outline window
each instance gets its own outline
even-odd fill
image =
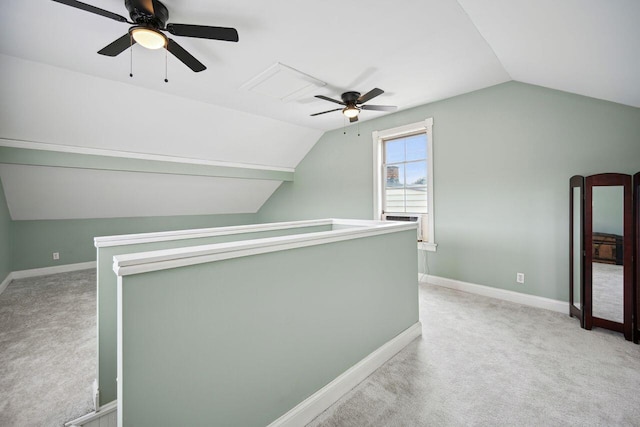
[[[433,120],[430,118],[424,121],[396,128],[373,132],[374,154],[374,218],[386,220],[396,220],[417,221],[419,227],[418,240],[420,248],[435,251],[436,245],[434,239],[433,192],[433,145],[432,128]]]

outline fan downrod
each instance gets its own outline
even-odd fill
[[[158,0],[125,0],[125,6],[129,13],[132,21],[138,24],[152,27],[158,29],[163,29],[169,18],[169,13],[167,8]],[[151,10],[147,9],[151,6]]]

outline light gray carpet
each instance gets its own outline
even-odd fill
[[[351,426],[551,426],[557,425],[604,426],[640,426],[640,346],[624,341],[622,335],[600,329],[583,331],[576,320],[564,315],[428,285],[420,285],[420,304],[423,335],[311,423],[310,427]],[[0,296],[0,426],[57,426],[91,411],[91,384],[95,376],[95,272],[85,271],[14,281]]]
[[[39,426],[59,426],[94,410],[91,398],[92,384],[95,377],[96,351],[96,279],[94,270],[75,272],[15,280],[0,295],[0,426],[6,427]]]
[[[640,426],[640,346],[624,340],[622,334],[596,329],[589,331],[581,329],[577,320],[561,314],[423,284],[420,288],[420,316],[424,335],[416,340],[312,422],[308,427],[394,426]]]

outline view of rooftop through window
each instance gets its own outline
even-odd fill
[[[427,133],[422,133],[405,137],[384,141],[384,166],[386,171],[384,213],[427,213]]]

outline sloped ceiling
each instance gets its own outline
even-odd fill
[[[640,108],[640,1],[634,0],[536,0],[458,0],[475,26],[493,50],[511,79],[518,81],[633,106]]]
[[[640,2],[633,0],[539,0],[434,0],[394,2],[383,0],[329,0],[313,3],[288,0],[230,2],[218,0],[164,0],[170,12],[170,22],[237,27],[240,43],[174,37],[209,69],[195,74],[170,55],[136,46],[115,58],[100,56],[95,52],[127,32],[127,25],[50,1],[3,0],[0,5],[0,140],[77,147],[179,157],[188,161],[216,161],[240,166],[293,169],[326,130],[342,127],[345,121],[339,112],[313,117],[309,114],[330,109],[334,106],[312,96],[318,94],[336,97],[345,90],[367,91],[376,86],[386,90],[374,103],[397,105],[400,110],[512,80],[519,81],[640,107],[640,25]],[[327,84],[288,102],[243,89],[243,85],[279,61]],[[227,213],[259,210],[247,199],[266,200],[280,183],[256,187],[256,192],[240,190],[245,183],[225,182],[238,190],[223,196],[212,177],[193,177],[221,195],[216,204]],[[36,184],[23,186],[8,204],[14,220],[32,218],[14,200],[33,199],[22,204],[38,211],[38,219],[75,217],[73,202],[65,209],[32,202],[43,198]],[[204,189],[199,185],[183,185],[184,199],[166,194],[167,200],[183,203],[182,214],[202,213],[203,205],[196,195]],[[92,216],[128,202],[120,195],[101,190],[102,209],[97,209]],[[123,0],[85,0],[89,4],[127,16]],[[61,201],[84,191],[69,179],[56,190]],[[18,167],[2,167],[2,183],[18,182],[26,171]],[[62,178],[44,166],[38,173],[42,180],[54,182]],[[154,205],[153,209],[138,208],[138,213],[172,214],[170,209]],[[365,111],[360,120],[374,119],[385,113]],[[127,216],[132,212],[115,209],[110,216]],[[162,178],[157,177],[155,189],[167,188]],[[166,58],[169,82],[164,83]],[[85,172],[77,169],[77,183]],[[204,210],[216,214],[212,204]],[[134,77],[129,77],[131,63]]]
[[[245,212],[256,212],[280,183],[276,181],[236,179],[230,178],[99,170],[0,164],[0,174],[12,217],[25,220],[157,216],[159,211],[166,215],[223,214]],[[103,200],[114,201],[119,203],[104,203]]]

